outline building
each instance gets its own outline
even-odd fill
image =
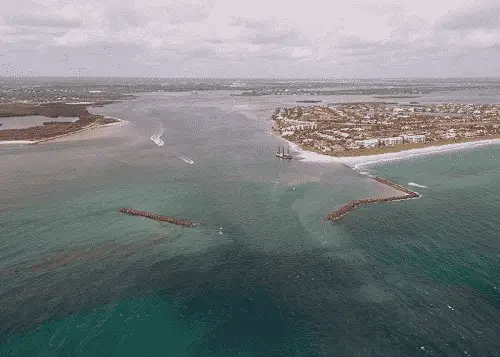
[[[410,143],[420,143],[425,142],[426,138],[426,136],[424,135],[403,135],[404,140],[405,140]]]
[[[379,140],[377,139],[367,139],[365,140],[361,140],[355,141],[355,144],[360,146],[361,147],[368,148],[377,147],[379,144]]]
[[[387,146],[392,146],[400,144],[404,143],[403,142],[403,138],[401,137],[391,137],[389,138],[383,138],[379,139],[381,143]]]

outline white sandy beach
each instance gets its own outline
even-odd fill
[[[107,138],[116,136],[119,132],[119,128],[127,124],[129,122],[118,118],[110,117],[106,117],[118,120],[119,122],[95,126],[97,125],[92,124],[87,127],[85,127],[78,131],[50,138],[33,141],[22,140],[0,141],[0,145],[25,144],[36,144],[57,142],[72,141]]]
[[[119,122],[102,125],[92,125],[88,127],[73,133],[65,134],[61,136],[53,138],[41,140],[36,143],[45,143],[62,142],[75,141],[95,139],[103,139],[108,138],[115,137],[119,135],[122,127],[130,122],[117,118],[112,117]]]
[[[11,141],[0,141],[0,145],[20,144],[32,144],[36,142],[34,141],[17,140],[13,140]]]
[[[341,163],[349,166],[355,169],[358,169],[363,166],[389,161],[402,160],[425,155],[437,154],[447,152],[474,148],[479,146],[500,144],[500,139],[493,139],[467,142],[444,145],[426,147],[424,148],[412,149],[400,152],[361,156],[349,157],[335,157],[304,150],[296,144],[281,137],[281,139],[287,142],[293,150],[297,152],[300,159],[304,162],[333,163]]]

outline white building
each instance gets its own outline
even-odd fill
[[[425,142],[426,138],[426,136],[424,135],[403,135],[404,140],[405,140],[410,143],[418,143]]]
[[[365,148],[369,148],[378,146],[379,142],[379,140],[377,139],[368,139],[364,140],[361,140],[355,141],[355,144]]]
[[[400,144],[404,143],[403,142],[403,138],[401,137],[391,137],[387,138],[383,138],[379,139],[381,143],[382,143],[387,146],[392,146]]]

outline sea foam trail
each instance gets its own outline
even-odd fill
[[[189,164],[193,164],[194,162],[193,160],[187,157],[181,156],[178,157],[183,160],[185,162]]]
[[[422,188],[427,188],[427,186],[421,185],[417,183],[411,182],[409,182],[408,185],[411,186]]]
[[[164,145],[164,141],[161,138],[164,132],[164,129],[162,128],[160,128],[159,132],[152,135],[150,138],[156,145],[161,147],[162,146]]]

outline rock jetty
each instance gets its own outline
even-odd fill
[[[194,223],[188,220],[183,220],[172,217],[153,213],[140,210],[136,210],[131,208],[121,208],[117,211],[124,213],[130,214],[135,216],[139,216],[151,219],[162,222],[166,222],[186,227],[194,227]]]
[[[377,181],[405,193],[405,195],[380,198],[374,198],[357,200],[353,200],[344,205],[337,210],[328,214],[327,219],[330,220],[337,220],[341,218],[351,211],[355,209],[360,206],[370,204],[410,199],[419,198],[420,196],[419,194],[408,189],[404,187],[394,183],[384,178],[378,177],[372,177]]]

